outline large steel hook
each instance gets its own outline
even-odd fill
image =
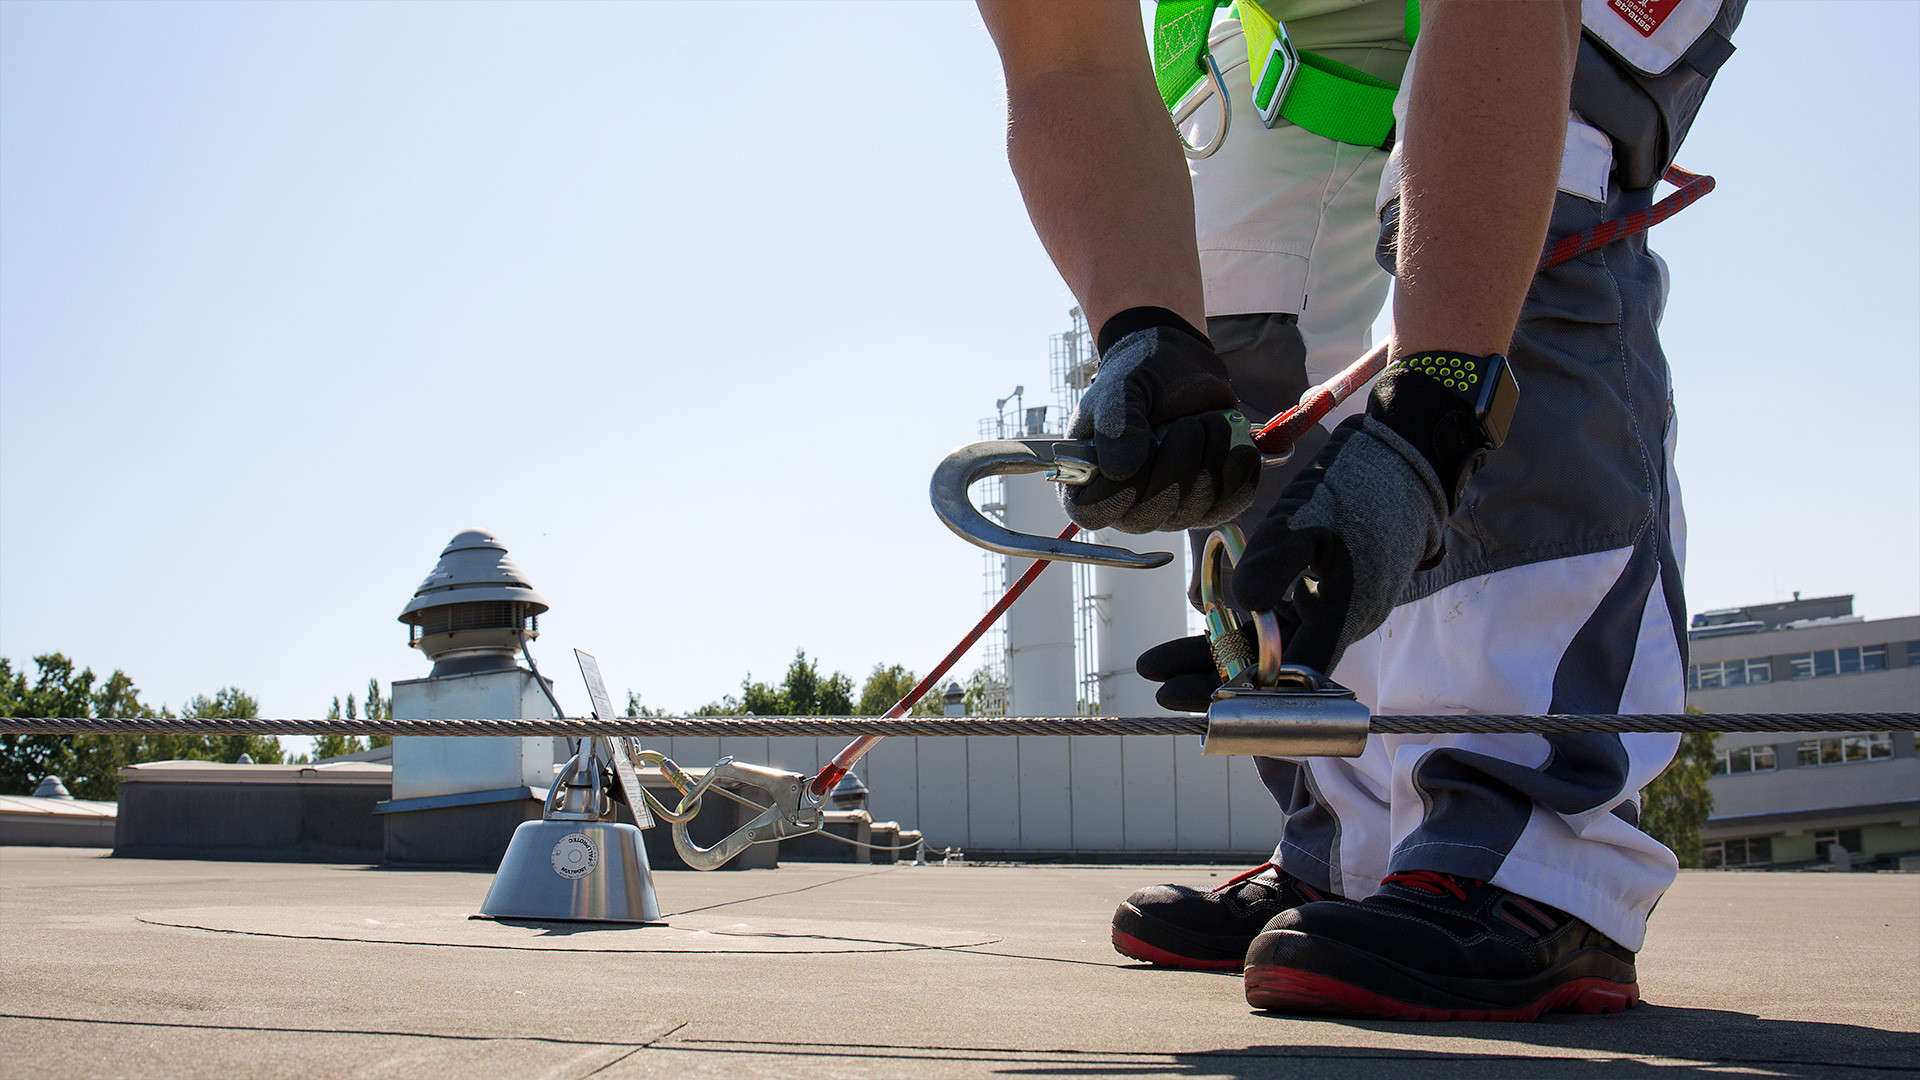
[[[1072,541],[1064,536],[1051,538],[1015,532],[986,517],[972,503],[968,494],[971,484],[991,476],[1046,472],[1048,480],[1067,485],[1083,485],[1095,478],[1096,454],[1093,440],[1022,439],[979,442],[955,449],[936,468],[929,488],[934,511],[951,530],[973,544],[1002,554],[1052,561],[1067,561],[1124,568],[1153,569],[1173,561],[1172,552],[1140,553],[1121,547]],[[1226,413],[1235,443],[1255,444],[1251,423],[1237,410]]]
[[[1138,553],[1124,548],[1013,532],[983,515],[972,503],[968,493],[971,484],[991,476],[1048,472],[1048,479],[1071,485],[1084,484],[1093,477],[1095,465],[1094,446],[1090,440],[1025,439],[988,441],[966,445],[951,452],[935,470],[930,485],[930,497],[937,516],[956,534],[978,546],[1004,554],[1044,560],[1078,562],[1119,567],[1149,569],[1167,564],[1174,556],[1169,552]]]

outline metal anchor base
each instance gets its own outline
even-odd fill
[[[640,829],[654,825],[632,763],[633,741],[598,736],[582,740],[574,757],[560,770],[546,800],[542,819],[518,825],[479,913],[489,918],[663,925]],[[576,649],[576,655],[598,718],[605,719],[614,715],[596,660]],[[630,805],[639,827],[614,820],[614,791]]]
[[[600,821],[539,820],[523,822],[516,830],[479,913],[489,918],[663,925],[640,829],[623,823]]]

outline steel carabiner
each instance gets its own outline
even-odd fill
[[[732,780],[767,792],[773,803],[712,846],[702,848],[691,840],[687,824],[693,817],[684,798],[680,809],[685,818],[672,821],[672,838],[677,853],[690,868],[709,871],[723,865],[749,845],[817,832],[824,826],[824,812],[819,804],[802,805],[806,779],[798,773],[733,762],[729,757],[714,764],[688,794],[695,797],[719,780]]]

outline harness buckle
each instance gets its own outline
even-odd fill
[[[1272,129],[1283,121],[1282,111],[1300,65],[1300,54],[1291,41],[1284,24],[1248,0],[1241,0],[1238,4],[1249,50],[1253,102],[1265,126]],[[1259,48],[1264,41],[1266,48]]]

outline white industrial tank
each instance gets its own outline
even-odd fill
[[[1093,605],[1096,618],[1096,653],[1100,714],[1110,716],[1165,715],[1153,698],[1157,685],[1136,674],[1135,660],[1145,649],[1187,634],[1187,539],[1184,533],[1129,534],[1115,530],[1103,530],[1093,535],[1093,542],[1127,547],[1137,551],[1173,551],[1177,557],[1165,566],[1148,570],[1099,566],[1093,567]]]
[[[1069,565],[1050,566],[1010,609],[1006,617],[1009,714],[1019,716],[1077,716],[1077,672],[1075,660],[1073,576]],[[1015,532],[1052,537],[1069,523],[1057,500],[1056,485],[1036,473],[1004,477],[1005,525]],[[1011,585],[1030,565],[1032,560],[1008,557],[1006,581]]]

